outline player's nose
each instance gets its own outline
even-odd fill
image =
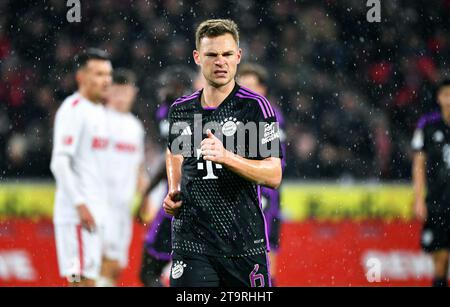
[[[225,64],[225,58],[222,56],[218,56],[215,61],[215,63],[214,61],[215,65],[220,66],[224,66]]]

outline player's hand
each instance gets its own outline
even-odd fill
[[[414,209],[416,218],[423,222],[424,221],[426,220],[427,216],[427,210],[426,203],[422,200],[417,200],[415,203]]]
[[[225,149],[222,142],[216,137],[212,134],[211,130],[207,130],[207,137],[201,143],[201,153],[204,160],[208,160],[220,164],[224,163],[226,159],[230,152]]]
[[[90,232],[96,231],[95,230],[96,226],[95,221],[91,213],[88,208],[85,204],[77,205],[77,209],[78,213],[81,223],[82,227],[86,229]]]
[[[165,198],[164,201],[163,207],[166,213],[170,215],[175,216],[177,215],[180,207],[182,206],[181,193],[180,191],[169,191],[169,192]]]

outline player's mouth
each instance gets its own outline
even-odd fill
[[[228,72],[225,70],[215,70],[214,73],[215,76],[218,77],[226,77],[226,76]]]

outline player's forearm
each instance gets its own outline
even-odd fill
[[[70,164],[70,157],[66,155],[61,154],[53,157],[50,167],[53,174],[56,180],[58,186],[62,188],[67,194],[72,202],[74,206],[85,204],[86,200],[79,189],[79,185]]]
[[[145,194],[144,194],[147,190],[150,184],[148,175],[144,164],[141,164],[139,168],[138,176],[137,181],[137,187],[136,185],[137,192],[141,195],[147,195]]]
[[[166,157],[166,163],[167,177],[169,189],[169,191],[180,191],[181,179],[182,173],[182,169],[183,157],[180,155],[173,155],[167,148]]]
[[[228,168],[246,179],[271,188],[278,188],[281,183],[282,177],[281,160],[278,158],[269,158],[262,160],[253,160],[247,159],[235,154],[228,152],[224,164]]]
[[[412,176],[413,174],[413,184],[415,199],[418,200],[424,200],[425,198],[426,179],[425,168],[425,157],[423,154],[419,153],[414,156],[413,165]]]

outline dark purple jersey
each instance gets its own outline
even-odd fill
[[[412,148],[416,151],[421,151],[425,153],[427,158],[426,168],[427,186],[427,196],[429,200],[441,200],[443,199],[450,200],[450,126],[445,123],[439,111],[422,116],[417,125],[412,142]],[[431,204],[431,201],[426,202]]]
[[[185,254],[197,253],[214,256],[241,257],[264,253],[268,247],[268,239],[266,231],[265,220],[260,204],[261,188],[255,183],[247,180],[219,164],[204,160],[199,151],[201,140],[207,137],[205,126],[214,122],[213,134],[223,141],[225,147],[237,154],[249,159],[262,159],[273,156],[282,158],[279,125],[273,108],[266,98],[236,84],[235,88],[216,109],[202,109],[201,100],[202,90],[191,95],[182,97],[175,101],[169,112],[170,131],[168,145],[173,154],[180,154],[184,155],[181,186],[183,204],[178,215],[172,221],[172,249],[178,253]],[[256,135],[252,133],[250,127],[257,127]],[[245,136],[240,140],[238,136]]]

